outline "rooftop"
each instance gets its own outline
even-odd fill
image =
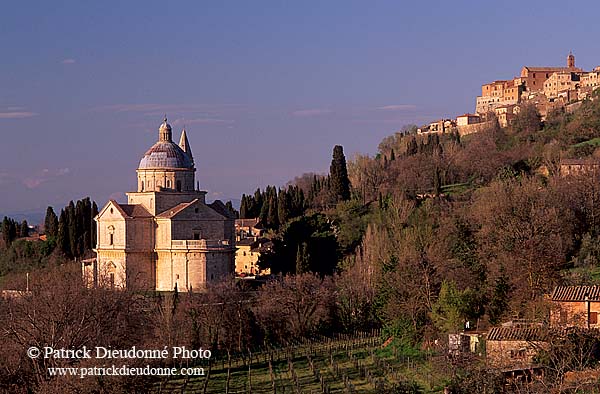
[[[495,327],[490,330],[487,336],[487,341],[543,341],[547,335],[543,328],[538,326],[530,327],[516,327]]]
[[[600,301],[600,286],[593,285],[595,286],[556,286],[551,296],[552,301],[561,301],[565,302],[572,301],[585,301],[587,297],[587,299],[591,301]]]

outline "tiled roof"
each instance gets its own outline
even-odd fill
[[[600,286],[594,286],[559,286],[555,287],[551,297],[552,301],[585,301],[586,297],[592,301],[600,301]]]
[[[170,141],[158,141],[146,152],[141,160],[138,169],[153,168],[186,168],[190,169],[194,166],[193,161],[190,156],[181,149],[182,148]]]
[[[136,204],[118,204],[122,211],[128,216],[133,218],[142,217],[152,217],[152,216],[142,205]]]
[[[236,245],[239,246],[251,246],[258,242],[253,238],[245,238],[238,241],[236,241]]]
[[[246,218],[244,219],[236,219],[235,223],[237,226],[244,227],[251,227],[255,225],[259,222],[259,218]]]
[[[600,165],[600,162],[594,160],[576,159],[562,159],[560,164],[567,165],[579,165],[596,166]]]
[[[546,334],[542,327],[536,326],[538,327],[495,327],[490,330],[487,336],[487,341],[541,341],[545,339]]]
[[[537,67],[525,66],[524,68],[528,69],[529,71],[536,72],[543,72],[547,71],[551,72],[566,71],[578,71],[582,70],[578,68],[560,67]]]
[[[215,200],[210,204],[208,204],[208,206],[218,213],[227,218],[231,219],[235,219],[235,214],[230,211],[227,208],[223,203],[223,202],[219,200]]]
[[[197,201],[197,199],[192,200],[194,201],[189,202],[181,203],[168,210],[161,213],[161,214],[157,215],[157,218],[171,218],[183,210]]]

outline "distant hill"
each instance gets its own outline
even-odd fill
[[[6,216],[12,218],[20,223],[22,220],[26,220],[31,225],[38,225],[43,223],[45,218],[46,210],[45,209],[41,210],[29,210],[14,212],[0,212],[0,220]]]

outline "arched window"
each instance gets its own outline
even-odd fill
[[[108,282],[109,288],[114,289],[115,285],[115,275],[116,265],[111,261],[110,260],[107,264]]]
[[[144,181],[142,181],[141,184],[141,190],[143,193],[144,189]]]
[[[171,188],[171,181],[169,180],[167,180],[166,183],[167,188]]]
[[[178,180],[176,182],[176,188],[179,193],[181,190],[181,182],[182,181]]]
[[[108,241],[109,245],[113,245],[114,243],[114,227],[111,225],[110,227],[109,225],[107,229],[108,233]]]

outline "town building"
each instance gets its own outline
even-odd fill
[[[235,271],[236,275],[241,276],[270,275],[270,269],[259,269],[258,262],[261,254],[268,250],[272,247],[272,242],[266,238],[248,237],[241,240],[236,243],[235,266]]]
[[[515,104],[507,104],[494,108],[494,112],[497,118],[499,125],[504,128],[508,127],[512,122],[515,118],[519,111],[519,107]]]
[[[547,333],[544,327],[540,325],[502,325],[504,326],[492,328],[488,333],[486,341],[486,352],[487,362],[490,366],[501,370],[507,380],[525,381],[529,381],[543,375],[543,368],[535,362],[535,357],[540,350],[547,349],[548,345],[547,338]]]
[[[430,123],[429,125],[417,129],[417,134],[427,134],[431,133],[433,134],[437,133],[438,134],[449,133],[453,131],[456,127],[456,123],[449,119],[441,119]]]
[[[567,62],[566,67],[538,67],[524,66],[521,70],[520,78],[524,83],[526,90],[532,92],[544,90],[544,83],[555,73],[575,73],[579,74],[583,73],[583,70],[575,66],[575,57],[571,52],[567,57]]]
[[[515,78],[512,80],[495,81],[489,84],[482,85],[482,95],[477,97],[476,102],[476,113],[483,114],[494,110],[498,106],[510,104],[518,104],[521,100],[522,95],[525,89],[525,85],[521,78]]]
[[[97,237],[96,260],[83,262],[83,274],[88,286],[166,291],[203,291],[208,283],[215,282],[233,273],[235,247],[234,216],[220,200],[207,205],[205,198],[207,193],[195,187],[195,163],[185,129],[181,135],[179,145],[172,141],[172,129],[165,118],[159,129],[159,139],[141,158],[137,171],[137,191],[127,193],[127,205],[111,200],[103,207],[95,218],[97,225]]]
[[[559,286],[555,287],[550,297],[551,308],[550,309],[550,324],[554,327],[565,327],[600,328],[597,315],[600,311],[600,286]]]
[[[236,242],[248,237],[258,237],[262,236],[265,230],[259,218],[246,218],[244,219],[236,219],[235,222]]]
[[[525,66],[521,68],[520,76],[516,77],[511,80],[500,80],[490,83],[482,85],[482,94],[476,98],[476,113],[483,114],[493,110],[497,107],[505,105],[519,104],[526,98],[536,93],[552,92],[562,88],[562,91],[569,91],[566,86],[574,86],[577,79],[584,74],[583,70],[575,66],[575,57],[571,52],[567,57],[566,67],[543,67]],[[551,78],[555,73],[558,73],[550,83],[545,85],[546,81]],[[572,81],[567,85],[567,78],[572,78]]]
[[[573,99],[577,99],[577,91],[580,85],[580,75],[574,72],[566,71],[554,72],[544,83],[543,87],[544,95],[549,99],[553,99],[561,96],[565,97],[567,102]]]
[[[469,113],[458,116],[456,119],[456,125],[459,126],[464,126],[472,124],[476,124],[481,122],[481,117],[477,114],[467,114]]]

